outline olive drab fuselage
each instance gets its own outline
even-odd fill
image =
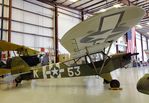
[[[96,67],[97,71],[97,73],[95,70],[92,64],[93,63],[87,63],[85,62],[81,64],[75,64],[67,65],[67,62],[57,63],[52,64],[36,68],[36,67],[31,70],[31,73],[29,73],[30,79],[39,79],[56,78],[61,78],[72,77],[87,76],[98,75],[100,76],[102,74],[109,73],[114,70],[122,67],[130,62],[131,55],[128,53],[123,53],[119,54],[113,55],[107,59],[105,63],[102,69],[101,67],[103,63],[103,60],[99,61],[95,61],[94,63]],[[23,78],[24,75],[27,75],[25,74],[23,74],[21,78],[26,79],[26,78]]]

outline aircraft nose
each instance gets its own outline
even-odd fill
[[[138,81],[137,86],[137,90],[142,93],[147,94],[149,94],[149,74],[146,74]]]

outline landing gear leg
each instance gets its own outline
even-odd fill
[[[16,86],[17,88],[19,83],[17,82],[16,82]]]
[[[20,83],[21,83],[22,79],[23,78],[19,77],[15,79],[16,85],[17,88]]]
[[[110,82],[111,81],[107,81],[105,78],[103,81],[103,84],[109,84]]]

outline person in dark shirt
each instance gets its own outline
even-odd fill
[[[41,60],[41,64],[42,66],[50,64],[49,63],[49,55],[50,54],[46,53],[45,54]]]

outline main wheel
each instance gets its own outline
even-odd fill
[[[119,88],[120,86],[120,82],[117,80],[115,79],[110,82],[110,87],[113,88]]]

